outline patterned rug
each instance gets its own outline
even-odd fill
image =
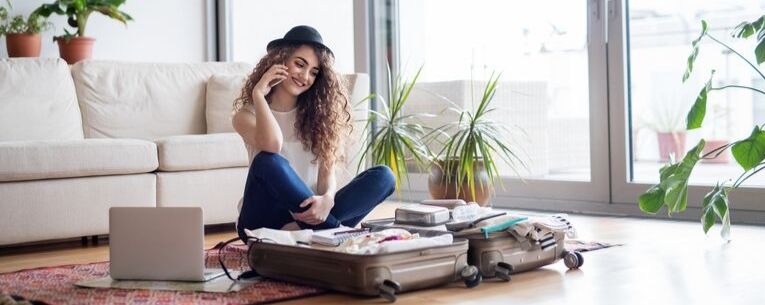
[[[81,288],[74,286],[75,282],[86,279],[100,278],[108,275],[109,262],[101,262],[88,264],[38,268],[3,274],[0,274],[0,294],[8,294],[20,296],[30,300],[37,300],[52,304],[139,304],[143,305],[166,304],[259,304],[317,295],[326,292],[321,289],[264,279],[238,292],[222,293],[188,292],[149,290],[134,290]],[[230,245],[223,252],[225,266],[235,270],[248,268],[245,245]],[[206,266],[219,269],[218,250],[207,250],[206,255]]]
[[[621,246],[624,244],[615,244],[603,242],[589,241],[566,239],[564,248],[569,251],[587,252],[617,246]]]

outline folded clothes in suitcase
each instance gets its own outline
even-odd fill
[[[583,263],[583,257],[580,253],[565,251],[564,244],[567,230],[571,228],[567,221],[561,216],[538,217],[531,220],[515,215],[503,215],[484,220],[468,226],[460,225],[461,231],[448,231],[456,237],[469,239],[468,263],[479,268],[483,278],[497,277],[506,281],[510,281],[510,274],[531,270],[554,263],[562,259],[568,268],[573,269],[581,267]],[[375,230],[388,229],[397,227],[392,218],[364,221],[361,226]],[[444,234],[444,232],[427,230],[418,230],[410,227],[409,230],[423,235],[434,234]],[[447,228],[455,228],[447,223]]]
[[[278,244],[262,240],[253,239],[249,242],[248,259],[251,268],[260,275],[265,277],[355,294],[371,296],[380,296],[394,302],[397,293],[443,285],[462,279],[467,287],[475,287],[480,283],[482,278],[478,269],[467,262],[468,240],[459,238],[446,245],[397,252],[376,254],[352,254],[335,251],[331,248],[300,245],[295,246]]]

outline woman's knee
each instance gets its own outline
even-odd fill
[[[256,168],[261,168],[265,170],[270,170],[276,167],[281,166],[289,162],[282,156],[280,154],[262,151],[254,157],[251,167]]]
[[[391,193],[395,190],[396,178],[392,170],[387,166],[383,165],[379,165],[369,169],[375,176],[386,192]]]

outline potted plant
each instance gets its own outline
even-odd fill
[[[710,118],[712,127],[711,136],[705,139],[706,143],[704,149],[702,150],[702,154],[706,154],[714,150],[727,145],[731,142],[728,140],[730,119],[729,114],[730,110],[726,100],[724,104],[717,103],[709,105],[708,110],[710,110],[709,117]],[[729,155],[726,149],[719,152],[714,157],[701,159],[700,162],[707,163],[729,163]]]
[[[407,164],[413,161],[418,167],[426,164],[430,153],[423,139],[429,129],[416,121],[419,117],[432,116],[426,113],[404,114],[403,109],[423,67],[420,67],[410,81],[399,76],[393,78],[388,68],[388,96],[390,101],[386,102],[384,98],[377,94],[372,94],[366,97],[362,102],[372,99],[378,99],[379,110],[370,110],[370,114],[366,120],[365,131],[377,124],[377,128],[373,132],[364,132],[364,143],[358,165],[359,170],[368,157],[375,164],[382,164],[390,167],[396,178],[396,189],[399,196],[401,183],[405,179],[408,183],[408,173]]]
[[[55,14],[67,16],[67,24],[77,30],[74,32],[64,29],[65,35],[54,37],[54,41],[58,41],[60,56],[70,64],[92,57],[92,49],[95,38],[85,36],[87,23],[88,19],[93,12],[97,12],[111,18],[119,21],[126,25],[128,21],[132,20],[132,17],[118,9],[126,0],[59,0],[49,4],[44,4],[32,13],[45,17]]]
[[[641,118],[642,125],[656,133],[659,151],[659,162],[667,162],[672,155],[675,159],[682,158],[685,147],[686,134],[683,119],[683,105],[675,101],[667,100],[663,100],[655,103],[650,109],[650,116]]]
[[[703,199],[701,223],[706,234],[718,218],[722,224],[721,235],[727,241],[730,237],[730,208],[728,196],[730,192],[738,188],[747,180],[765,168],[765,127],[756,124],[749,136],[704,153],[703,149],[707,142],[702,138],[696,146],[690,150],[680,162],[671,162],[660,169],[660,181],[645,192],[638,199],[640,209],[645,212],[655,214],[665,205],[669,214],[685,211],[688,189],[688,180],[696,164],[701,160],[715,157],[729,148],[734,158],[744,171],[732,183],[728,180],[717,183]],[[754,50],[756,64],[709,33],[707,22],[703,20],[701,34],[692,43],[692,51],[688,58],[683,81],[688,79],[693,70],[693,65],[699,53],[699,42],[705,38],[713,41],[734,54],[750,67],[765,82],[765,74],[757,67],[765,61],[765,15],[752,22],[743,22],[734,28],[732,34],[734,38],[746,39],[750,37],[757,37]],[[715,87],[711,86],[715,71],[712,70],[710,77],[701,89],[693,105],[687,114],[686,125],[688,130],[700,128],[706,117],[708,92],[719,90],[726,90],[731,88],[751,90],[753,94],[765,96],[765,88],[757,88],[745,85],[729,84]]]
[[[9,16],[9,9],[12,5],[7,0],[8,8],[0,5],[0,36],[6,35],[6,46],[9,57],[39,57],[41,48],[41,41],[40,32],[50,29],[53,26],[45,18],[32,12],[25,21],[22,15]]]
[[[494,183],[501,178],[497,166],[497,161],[503,160],[517,174],[518,167],[527,168],[525,164],[511,148],[506,145],[509,130],[503,125],[489,118],[488,114],[497,109],[490,107],[498,86],[499,74],[492,73],[485,87],[480,101],[474,109],[460,109],[454,106],[447,110],[455,112],[458,116],[458,120],[439,127],[429,134],[428,139],[435,139],[446,138],[442,143],[443,147],[432,162],[428,185],[431,196],[435,199],[462,199],[466,201],[473,201],[481,205],[487,205],[494,192]]]

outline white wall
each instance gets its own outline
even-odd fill
[[[266,44],[272,40],[283,37],[288,30],[297,25],[309,25],[317,29],[321,34],[325,44],[332,50],[335,56],[335,69],[342,73],[351,73],[355,71],[354,59],[354,37],[353,0],[301,0],[261,1],[237,0],[232,2],[231,17],[232,60],[255,63],[266,54]]]
[[[120,9],[132,16],[134,20],[126,25],[95,12],[89,18],[85,35],[96,38],[93,57],[102,60],[136,61],[149,62],[200,62],[206,60],[206,17],[205,0],[155,0],[149,1],[129,0]],[[58,47],[52,40],[53,35],[63,35],[66,22],[66,16],[52,15],[48,20],[54,23],[54,28],[42,34],[42,44],[41,57],[58,57]],[[26,17],[32,11],[44,3],[52,3],[52,0],[11,0],[13,7],[12,15],[22,14]],[[0,42],[0,58],[8,58],[4,37]]]

